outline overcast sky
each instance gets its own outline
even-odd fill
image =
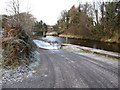
[[[46,24],[53,25],[55,24],[57,20],[60,15],[61,11],[70,9],[72,6],[73,5],[78,5],[79,3],[79,1],[82,2],[88,2],[97,1],[97,0],[19,0],[22,1],[21,4],[21,11],[24,12],[28,10],[32,11],[30,13],[34,15],[35,18],[37,18],[37,20],[43,20]],[[0,0],[0,14],[6,14],[7,2],[10,0]]]

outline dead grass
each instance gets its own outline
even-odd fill
[[[17,29],[6,28],[4,32],[2,43],[1,46],[2,44],[2,49],[4,50],[3,55],[4,59],[3,64],[5,66],[17,66],[23,64],[27,65],[29,62],[28,58],[29,56],[30,48],[30,44],[28,42],[28,37],[26,33],[24,31]]]
[[[98,53],[89,51],[89,50],[80,49],[73,47],[73,48],[70,46],[62,46],[61,49],[62,49],[73,52],[80,52],[91,53],[102,57],[111,58],[115,60],[120,60],[120,58],[118,57],[116,57],[108,55]]]

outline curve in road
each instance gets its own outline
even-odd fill
[[[37,71],[32,77],[26,78],[21,82],[14,82],[11,84],[3,84],[3,88],[118,88],[118,62],[117,60],[107,59],[105,57],[95,56],[94,55],[90,57],[83,54],[79,54],[62,50],[40,50],[39,48],[38,52],[40,53],[40,65],[36,68]],[[98,57],[99,59],[99,60],[97,59]]]

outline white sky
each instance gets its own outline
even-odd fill
[[[30,13],[34,15],[35,19],[36,17],[39,22],[39,20],[43,20],[43,22],[47,23],[45,24],[53,25],[55,24],[57,20],[60,15],[61,11],[70,9],[73,5],[75,5],[79,4],[79,1],[82,2],[87,2],[96,1],[98,0],[22,0],[21,5],[21,11],[24,12],[28,10],[29,7],[30,9]],[[0,14],[6,14],[7,2],[9,2],[9,0],[0,0]]]

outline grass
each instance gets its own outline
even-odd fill
[[[62,46],[61,49],[62,49],[73,52],[81,52],[90,53],[100,56],[108,58],[111,58],[116,60],[120,60],[120,58],[118,57],[116,57],[108,55],[102,54],[95,52],[90,52],[92,51],[82,49],[74,48],[67,46]]]
[[[100,56],[108,58],[117,59],[115,60],[120,60],[120,58],[118,57],[108,55],[102,54],[96,52],[92,52],[87,50],[82,50],[83,52],[90,53]]]

